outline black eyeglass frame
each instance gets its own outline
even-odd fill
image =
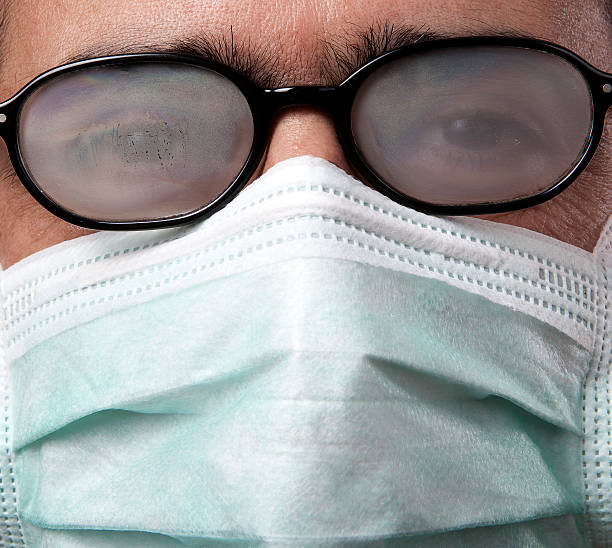
[[[569,186],[586,167],[593,156],[601,139],[606,113],[612,104],[612,75],[599,70],[571,51],[557,44],[533,39],[488,36],[459,38],[420,42],[384,53],[358,69],[337,86],[298,86],[269,89],[262,89],[231,67],[197,57],[159,53],[141,53],[95,58],[59,66],[43,73],[31,81],[11,98],[0,104],[0,135],[5,141],[14,170],[24,186],[41,205],[58,217],[77,226],[99,230],[132,230],[155,229],[180,225],[208,217],[227,205],[245,186],[258,167],[265,153],[270,128],[275,114],[281,109],[293,106],[315,106],[326,110],[333,118],[338,138],[346,157],[353,168],[374,188],[398,203],[427,213],[449,215],[472,215],[516,210],[534,206],[553,198]],[[427,203],[402,194],[389,185],[370,168],[360,152],[351,130],[351,110],[356,93],[362,83],[375,71],[392,60],[419,52],[452,47],[463,48],[475,46],[500,46],[525,48],[554,54],[570,62],[583,76],[590,89],[593,105],[593,125],[581,158],[566,176],[551,187],[533,196],[497,203],[448,206]],[[25,102],[39,87],[55,77],[90,67],[153,62],[189,64],[213,70],[226,77],[238,87],[249,104],[253,118],[253,143],[246,161],[240,172],[223,193],[212,202],[196,210],[184,214],[152,220],[118,221],[97,220],[81,216],[57,204],[38,187],[26,169],[18,144],[19,116]]]

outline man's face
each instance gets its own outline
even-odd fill
[[[612,73],[612,20],[603,0],[516,0],[512,3],[487,0],[308,0],[279,2],[271,0],[140,0],[105,2],[102,8],[97,3],[69,0],[18,0],[7,5],[2,66],[0,70],[0,99],[7,99],[37,74],[71,59],[110,53],[160,51],[178,41],[204,38],[209,44],[235,44],[235,57],[227,60],[240,68],[255,60],[253,77],[271,87],[298,85],[338,85],[347,70],[335,66],[330,46],[356,67],[381,51],[354,56],[356,46],[363,46],[362,33],[391,26],[461,36],[504,33],[521,34],[555,42],[572,50],[600,69]],[[586,171],[564,193],[542,205],[516,212],[487,216],[493,220],[532,229],[591,251],[607,218],[612,212],[612,113],[608,114],[602,143]],[[88,232],[56,218],[35,202],[16,179],[5,146],[0,153],[0,261],[5,268],[35,251]],[[297,107],[280,112],[275,120],[266,154],[255,177],[279,161],[308,153],[324,158],[350,172],[328,113],[313,108]]]

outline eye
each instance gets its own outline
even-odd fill
[[[351,113],[351,127],[358,150],[371,170],[387,185],[411,198],[430,203],[456,205],[479,204],[509,201],[536,195],[563,179],[582,157],[592,126],[592,102],[588,86],[582,74],[566,61],[554,55],[524,48],[487,46],[462,48],[440,48],[399,57],[382,66],[365,80],[356,94]]]
[[[437,119],[429,120],[421,125],[421,144],[436,147],[448,147],[449,154],[466,153],[466,159],[482,153],[481,160],[487,160],[493,154],[500,155],[490,159],[500,162],[508,160],[517,161],[526,160],[541,151],[547,148],[547,144],[542,137],[543,132],[538,126],[538,121],[533,121],[529,124],[510,115],[487,111],[472,111],[474,112],[445,115]],[[413,132],[410,138],[414,138]]]
[[[505,127],[502,120],[493,116],[484,114],[474,114],[476,115],[459,117],[444,121],[441,129],[445,140],[450,144],[474,150],[480,150],[493,148],[501,141],[507,126]]]

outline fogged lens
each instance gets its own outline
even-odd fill
[[[352,108],[352,131],[359,150],[367,163],[388,184],[406,195],[429,203],[443,205],[462,205],[503,202],[535,195],[553,186],[572,170],[582,157],[592,130],[593,106],[590,91],[580,72],[561,57],[541,51],[513,47],[479,46],[437,49],[414,54],[392,61],[375,72],[361,85]]]
[[[233,82],[217,72],[197,66],[176,64],[139,63],[86,68],[59,76],[40,87],[27,99],[20,113],[18,143],[26,169],[42,191],[59,205],[77,214],[94,220],[121,221],[151,220],[188,213],[211,203],[228,188],[246,162],[253,142],[254,126],[250,108],[244,96]]]

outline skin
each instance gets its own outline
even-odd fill
[[[355,30],[386,22],[456,35],[495,34],[500,30],[520,33],[555,42],[572,50],[600,69],[612,73],[612,25],[603,0],[516,0],[509,2],[492,0],[289,0],[107,0],[102,10],[98,3],[70,0],[20,0],[7,6],[3,62],[0,68],[0,98],[7,99],[38,74],[94,48],[112,47],[116,51],[143,51],[151,44],[161,44],[191,37],[205,31],[215,36],[228,36],[231,27],[235,42],[273,60],[268,66],[273,86],[338,84],[340,80],[321,70],[328,53],[326,43],[348,41]],[[491,220],[531,229],[591,251],[612,209],[612,109],[608,113],[603,141],[588,168],[570,188],[551,201],[522,211],[488,216]],[[10,165],[4,144],[0,148],[0,261],[5,268],[36,251],[89,232],[58,219],[36,203],[19,183]],[[305,154],[320,156],[351,172],[337,139],[331,120],[325,112],[312,108],[299,107],[281,111],[275,120],[267,152],[256,177],[281,160]]]

